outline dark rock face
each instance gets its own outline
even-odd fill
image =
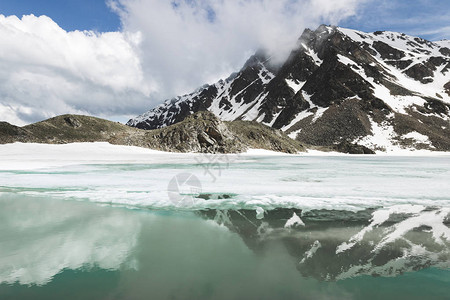
[[[67,124],[68,125],[74,128],[76,128],[81,127],[81,123],[75,118],[70,116],[66,117],[65,116],[64,120]]]
[[[313,96],[311,97],[311,101],[321,107],[328,107],[334,104],[338,104],[346,99],[358,96],[359,97],[369,100],[374,98],[369,84],[360,76],[352,70],[352,68],[339,62],[336,60],[328,60],[323,63],[319,69],[304,86],[303,88],[306,93]]]
[[[409,68],[405,73],[407,75],[422,83],[429,83],[433,81],[430,77],[434,76],[433,75],[433,71],[430,68],[425,65],[421,63],[418,63]]]
[[[334,150],[338,151],[339,152],[351,154],[375,154],[375,152],[367,147],[356,144],[354,144],[346,142],[342,142],[336,145],[335,144]]]
[[[373,43],[373,47],[379,53],[383,59],[394,59],[398,60],[403,58],[404,56],[405,58],[405,53],[399,50],[394,48],[383,42],[377,41]]]
[[[413,60],[389,60],[391,61],[387,61],[387,64],[391,65],[397,68],[397,69],[401,69],[401,70],[405,69],[413,63]]]
[[[369,120],[360,103],[358,100],[347,100],[340,105],[338,104],[330,106],[329,109],[324,112],[323,116],[315,121],[303,126],[301,132],[297,134],[297,139],[306,141],[307,140],[309,144],[317,146],[325,146],[334,145],[343,142],[350,142],[354,140],[358,137],[367,135],[371,133],[371,126]]]
[[[439,52],[444,55],[450,57],[450,49],[445,47],[440,49],[439,48]]]
[[[136,118],[129,121],[128,125],[145,129],[159,128],[177,123],[196,111],[210,111],[223,121],[240,120],[257,121],[276,129],[280,129],[305,144],[316,146],[325,146],[350,152],[349,147],[336,147],[343,142],[350,145],[364,141],[366,149],[382,149],[385,145],[378,145],[375,134],[389,134],[387,139],[390,144],[411,147],[403,143],[402,135],[414,131],[416,126],[409,127],[410,121],[400,127],[410,128],[401,132],[396,132],[397,124],[405,121],[404,115],[416,118],[419,113],[431,143],[424,148],[432,150],[450,151],[450,144],[446,142],[433,142],[432,136],[442,135],[445,126],[439,126],[440,122],[423,122],[424,118],[437,118],[444,122],[450,120],[450,114],[446,108],[450,103],[450,81],[442,86],[442,76],[450,76],[450,51],[446,43],[435,43],[398,33],[378,31],[374,33],[368,33],[322,25],[314,31],[306,29],[284,63],[274,66],[269,55],[261,51],[249,58],[240,71],[213,85],[205,86],[190,94],[175,98]]]

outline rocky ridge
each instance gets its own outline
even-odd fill
[[[200,112],[191,115],[181,122],[165,128],[153,130],[143,130],[131,127],[118,123],[93,117],[77,115],[63,115],[22,127],[18,127],[5,122],[0,122],[0,144],[17,142],[34,143],[61,144],[79,142],[108,142],[112,144],[135,146],[171,152],[226,153],[237,153],[244,152],[250,148],[256,148],[289,153],[296,153],[305,149],[302,144],[289,138],[282,132],[258,123],[241,121],[233,122],[223,122],[211,113],[207,112]]]

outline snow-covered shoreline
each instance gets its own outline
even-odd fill
[[[214,155],[214,154],[188,153],[166,152],[133,146],[115,145],[104,142],[95,142],[91,143],[48,144],[32,143],[13,143],[0,145],[0,169],[4,169],[5,165],[11,165],[15,162],[19,163],[23,163],[22,158],[29,161],[36,160],[36,163],[43,160],[47,160],[55,162],[64,161],[68,164],[72,162],[99,163],[103,162],[120,163],[142,163],[163,162],[160,160],[178,158],[193,158],[199,155]],[[328,152],[312,150],[295,154],[290,154],[261,149],[249,149],[247,152],[238,154],[215,154],[216,155],[245,156],[327,156],[362,156],[369,157],[374,155],[366,155],[350,154],[335,152]],[[450,156],[450,152],[441,152],[425,150],[419,150],[411,151],[407,149],[403,150],[384,152],[378,151],[375,156]]]

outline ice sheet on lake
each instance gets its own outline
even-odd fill
[[[0,193],[24,194],[30,196],[42,196],[68,200],[78,200],[140,208],[195,210],[207,208],[224,209],[228,208],[271,209],[278,207],[293,207],[308,211],[318,209],[358,211],[366,209],[399,205],[450,206],[450,186],[450,155],[430,156],[353,156],[332,154],[327,156],[307,154],[287,155],[256,151],[247,154],[231,155],[181,154],[161,152],[134,147],[114,146],[104,143],[61,145],[13,144],[0,146]],[[167,185],[178,173],[193,173],[201,181],[201,192],[197,200],[187,206],[180,206],[168,199]]]

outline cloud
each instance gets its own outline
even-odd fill
[[[87,31],[78,31],[66,32],[48,17],[29,15],[19,19],[14,16],[6,17],[0,14],[0,98],[0,118],[18,125],[44,119],[56,114],[71,113],[83,113],[107,116],[136,113],[142,110],[152,90],[144,76],[137,51],[141,39],[139,33],[123,33],[119,32],[99,33]]]
[[[142,33],[141,58],[145,74],[150,74],[159,91],[154,96],[161,99],[184,92],[189,92],[206,82],[210,83],[228,75],[242,66],[246,59],[259,48],[263,47],[274,53],[278,59],[286,57],[305,27],[315,27],[322,23],[336,24],[341,20],[355,14],[358,7],[365,0],[343,0],[339,1],[325,0],[282,0],[278,1],[266,0],[242,0],[236,1],[214,0],[177,0],[173,1],[161,0],[109,0],[109,4],[121,17],[124,30],[130,32],[138,32]]]
[[[437,41],[450,38],[450,26],[445,26],[441,27],[437,27],[425,29],[418,29],[417,31],[418,35],[422,36],[429,37],[430,40]]]
[[[211,83],[232,73],[240,68],[248,57],[260,48],[268,48],[279,60],[287,55],[305,27],[316,28],[320,23],[335,24],[341,20],[356,14],[359,6],[369,0],[278,0],[239,0],[235,1],[215,0],[107,0],[109,7],[120,16],[123,28],[121,32],[65,31],[48,17],[29,15],[21,18],[0,16],[0,120],[6,120],[18,125],[33,122],[64,113],[83,113],[126,121],[126,117],[144,112],[167,98],[191,91],[205,83]]]

